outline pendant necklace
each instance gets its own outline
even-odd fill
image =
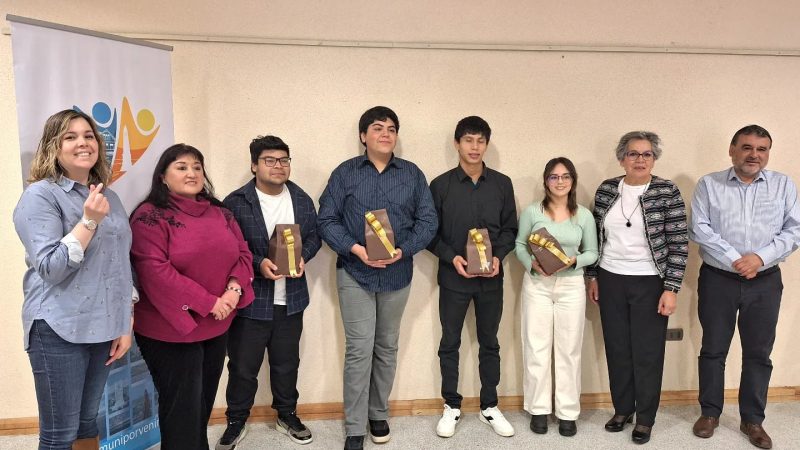
[[[626,227],[630,228],[632,226],[631,219],[636,212],[640,206],[640,199],[637,199],[637,203],[635,208],[630,215],[626,215],[624,211],[624,204],[623,200],[622,195],[624,191],[624,186],[625,184],[623,179],[620,186],[620,209],[623,216],[626,220]],[[646,191],[649,185],[649,181],[644,190]]]

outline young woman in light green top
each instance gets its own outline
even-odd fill
[[[546,164],[543,179],[546,197],[540,202],[535,202],[521,214],[515,252],[526,271],[522,287],[522,333],[524,376],[523,381],[525,410],[532,414],[530,427],[533,432],[543,434],[547,432],[548,417],[552,412],[553,382],[551,372],[551,354],[555,361],[555,415],[559,420],[559,433],[563,436],[573,436],[577,431],[576,421],[580,412],[581,351],[585,318],[586,292],[583,277],[583,268],[594,263],[598,256],[597,231],[591,212],[576,202],[577,174],[573,164],[568,158],[560,157],[551,160]],[[528,239],[532,232],[544,227],[559,242],[572,264],[550,276],[546,275],[528,248]]]

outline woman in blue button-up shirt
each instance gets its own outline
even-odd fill
[[[22,195],[13,215],[16,230],[25,248],[27,270],[23,279],[24,297],[23,312],[24,340],[33,371],[39,409],[40,435],[39,449],[98,449],[97,411],[111,363],[122,357],[131,345],[131,313],[133,288],[129,256],[131,234],[125,210],[116,194],[103,186],[111,179],[103,142],[92,119],[81,112],[65,110],[51,116],[47,121],[30,170],[29,185]]]

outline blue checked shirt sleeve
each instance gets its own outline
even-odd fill
[[[246,240],[250,237],[256,236],[267,231],[259,228],[254,217],[249,210],[249,206],[245,200],[240,196],[230,195],[223,200],[223,203],[228,210],[230,210],[237,222]],[[261,274],[260,266],[266,256],[265,254],[260,254],[255,246],[248,240],[248,246],[252,255],[252,266],[255,274]]]

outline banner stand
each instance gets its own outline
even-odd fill
[[[164,45],[7,14],[11,28],[22,168],[22,179],[24,184],[46,119],[60,110],[71,109],[80,110],[94,118],[105,141],[105,152],[112,171],[112,180],[109,187],[117,193],[128,213],[143,199],[149,189],[154,167],[163,150],[174,143],[170,53],[173,47]],[[149,372],[135,342],[126,356],[112,365],[99,408],[100,450],[140,450],[160,447],[157,395]]]

